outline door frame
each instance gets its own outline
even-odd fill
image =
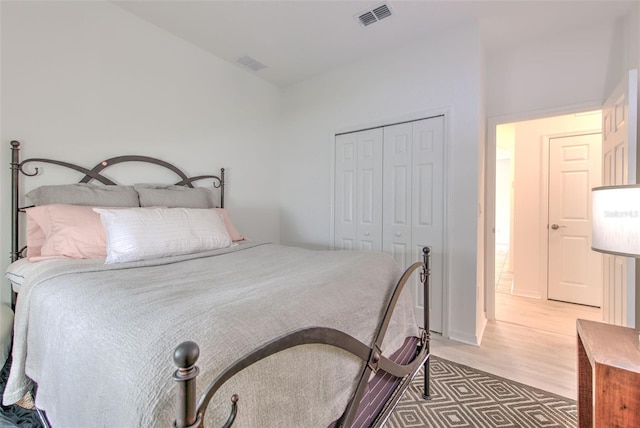
[[[563,133],[543,135],[542,150],[541,183],[541,207],[539,215],[541,219],[547,218],[547,228],[541,228],[539,237],[541,242],[546,242],[546,245],[540,245],[540,258],[539,262],[541,267],[540,274],[540,295],[546,300],[548,300],[549,274],[548,258],[549,250],[548,238],[549,232],[548,226],[549,212],[549,161],[550,139],[597,134],[602,134],[602,130],[595,130],[575,131]]]
[[[502,124],[539,119],[555,116],[586,112],[602,108],[602,102],[598,101],[565,106],[558,108],[535,111],[491,117],[487,118],[487,128],[485,170],[485,204],[484,251],[485,315],[488,320],[495,320],[495,210],[496,160],[496,127]]]

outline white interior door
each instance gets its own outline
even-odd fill
[[[356,248],[357,228],[356,217],[357,195],[357,145],[358,139],[356,133],[350,133],[335,136],[336,147],[335,157],[336,161],[335,170],[334,225],[334,248],[342,250],[353,250]]]
[[[414,258],[411,250],[412,246],[412,172],[413,122],[384,127],[384,199],[383,216],[384,220],[383,237],[383,250],[392,255],[398,264],[405,269],[420,258]]]
[[[339,135],[336,136],[336,162],[334,216],[334,249],[353,250],[382,251],[382,128]]]
[[[601,184],[601,133],[562,137],[549,139],[549,188],[548,257],[548,299],[600,307],[602,303],[602,255],[591,250],[591,189]]]
[[[606,101],[602,111],[603,122],[602,127],[603,185],[636,184],[636,172],[638,109],[638,70],[631,70],[627,78],[623,79]],[[618,325],[635,326],[635,259],[604,254],[603,277],[603,317],[605,322]]]
[[[430,309],[430,331],[443,332],[444,273],[444,231],[445,227],[444,210],[444,152],[445,148],[444,127],[444,117],[440,116],[414,122],[413,131],[412,170],[412,234],[413,260],[420,260],[423,246],[431,246]],[[422,313],[423,303],[422,287],[416,279],[415,286],[417,301],[417,311]]]
[[[358,250],[375,251],[382,251],[382,227],[383,223],[382,212],[382,182],[383,178],[382,171],[382,142],[383,134],[381,129],[373,129],[357,133],[358,138],[357,197],[357,246]]]
[[[406,268],[416,261],[422,260],[422,250],[425,245],[431,247],[431,276],[429,301],[430,305],[430,330],[442,333],[443,317],[444,184],[444,117],[435,117],[426,119],[384,127],[384,167],[383,250],[391,254],[402,268]],[[412,288],[415,303],[414,307],[417,319],[422,323],[424,298],[423,289],[416,276]]]

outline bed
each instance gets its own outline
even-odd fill
[[[123,156],[106,160],[89,169],[49,158],[19,159],[20,142],[12,141],[12,263],[7,272],[13,289],[12,302],[15,306],[13,362],[3,401],[11,404],[33,390],[38,411],[47,427],[96,427],[173,426],[177,427],[342,426],[382,426],[422,365],[425,369],[424,396],[429,397],[428,251],[404,273],[388,254],[351,251],[314,251],[246,240],[236,230],[224,205],[224,169],[219,174],[189,177],[171,163],[144,156]],[[168,168],[180,177],[171,185],[122,186],[103,174],[106,167],[125,162],[144,162]],[[67,167],[84,175],[76,186],[42,186],[27,195],[36,206],[24,209],[20,201],[20,176],[38,175],[37,163]],[[424,287],[426,328],[417,327],[407,283],[416,274]],[[27,246],[20,246],[21,216],[27,216]],[[98,245],[86,225],[105,233]],[[193,185],[201,180],[212,181],[208,188]]]

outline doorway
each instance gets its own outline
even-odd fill
[[[565,266],[554,266],[549,260],[557,262],[557,236],[567,235],[567,240],[561,241],[560,252],[563,243],[573,244],[575,249],[580,242],[585,243],[585,238],[572,237],[565,227],[572,223],[557,223],[560,233],[552,235],[550,216],[558,204],[549,202],[550,197],[557,198],[557,187],[562,188],[562,183],[576,185],[581,183],[580,197],[567,199],[579,204],[590,196],[590,188],[598,184],[593,181],[584,182],[582,173],[574,172],[565,176],[560,183],[549,179],[550,168],[549,157],[563,141],[567,146],[563,152],[569,164],[576,165],[584,154],[584,145],[580,141],[584,135],[597,135],[602,127],[600,110],[501,124],[496,127],[495,240],[495,319],[521,325],[570,334],[575,330],[575,317],[601,319],[600,309],[579,307],[575,304],[551,301],[554,292],[549,293],[550,265],[552,275],[575,274],[580,268],[575,263],[580,262],[585,263],[584,257],[575,258]],[[582,275],[565,276],[565,283],[571,284]],[[581,210],[583,216],[585,209],[583,205],[568,217],[581,217],[575,213]],[[590,254],[590,241],[587,247],[582,246],[582,255]],[[571,246],[565,245],[565,251],[571,250]]]

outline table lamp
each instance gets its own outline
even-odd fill
[[[616,186],[597,187],[592,189],[592,250],[615,255],[640,258],[640,185],[620,185]]]

